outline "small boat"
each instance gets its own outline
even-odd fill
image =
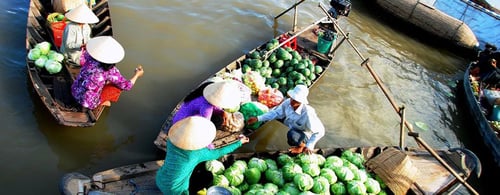
[[[359,147],[355,148],[333,148],[317,149],[315,153],[327,157],[333,155],[340,156],[343,151],[348,150],[362,154],[366,162],[366,167],[386,167],[376,171],[378,175],[390,174],[386,179],[382,178],[392,193],[391,186],[399,186],[409,178],[413,178],[408,183],[408,194],[452,194],[459,186],[457,179],[452,175],[427,151],[420,149],[406,149],[402,151],[394,147]],[[76,194],[161,194],[155,183],[156,172],[163,164],[164,160],[157,160],[114,168],[96,173],[91,176],[86,176],[80,173],[74,172],[64,175],[60,184],[60,192],[65,195]],[[475,169],[481,166],[473,153],[465,149],[449,149],[436,151],[463,179],[467,179]],[[198,191],[212,187],[213,175],[205,169],[205,163],[200,163],[193,172],[190,183],[190,194],[197,194]],[[280,154],[292,155],[285,151],[238,153],[226,155],[220,159],[226,166],[237,160],[243,160],[247,161],[253,157],[276,160]],[[390,171],[394,169],[398,169],[399,174],[395,175]],[[394,178],[391,182],[389,178]]]
[[[443,40],[454,45],[463,50],[470,51],[476,50],[479,45],[479,43],[474,33],[466,23],[450,16],[432,6],[418,0],[400,0],[396,1],[390,0],[376,0],[377,5],[390,14],[428,33],[433,36],[438,37]]]
[[[477,128],[483,140],[484,145],[489,149],[494,161],[499,168],[500,166],[500,140],[499,136],[500,130],[500,123],[490,120],[491,108],[492,107],[485,96],[479,94],[484,94],[484,92],[479,92],[482,90],[479,81],[471,81],[470,76],[470,69],[475,63],[470,63],[465,71],[462,83],[462,86],[467,107],[472,118],[471,120]]]
[[[75,127],[89,127],[95,125],[105,108],[104,106],[100,106],[92,110],[86,109],[76,102],[72,96],[70,87],[81,69],[64,62],[60,73],[51,74],[42,68],[38,68],[33,61],[27,58],[26,66],[30,82],[37,96],[54,118],[60,125]],[[58,48],[54,48],[57,38],[54,38],[56,34],[46,18],[52,13],[53,8],[50,0],[31,0],[28,15],[26,35],[26,51],[33,49],[37,43],[48,42],[52,44],[52,50],[58,51]],[[92,25],[92,36],[112,36],[112,30],[108,0],[97,0],[95,5],[92,6],[92,10],[99,18],[99,23]]]
[[[211,76],[212,77],[240,72],[244,73],[243,69],[247,60],[252,59],[252,55],[256,53],[260,53],[261,59],[265,61],[275,54],[281,49],[286,48],[290,53],[295,52],[304,59],[308,59],[313,64],[308,64],[314,68],[309,71],[315,76],[305,82],[309,88],[313,87],[316,82],[319,81],[331,66],[335,51],[340,44],[335,45],[336,39],[336,33],[331,41],[331,46],[323,50],[318,42],[320,33],[333,33],[337,32],[332,23],[326,16],[314,22],[310,25],[304,28],[296,30],[295,25],[292,30],[276,36],[271,40],[264,43],[238,58],[227,65]],[[167,136],[164,131],[169,129],[172,124],[172,119],[183,103],[182,99],[170,113],[162,125],[158,135],[154,142],[158,148],[165,151],[165,147]],[[257,130],[253,130],[246,128],[241,131],[231,133],[218,130],[214,143],[215,147],[226,145],[238,140],[238,135],[243,134],[248,135]],[[285,65],[279,68],[281,72],[285,72],[287,68],[293,67],[292,60],[283,60]],[[272,49],[269,49],[269,45],[273,40],[278,45]],[[258,99],[257,94],[253,94],[250,100],[257,101]],[[277,80],[277,77],[269,77],[265,80]],[[295,85],[289,85],[285,88],[292,89]],[[292,8],[275,17],[275,23],[277,18]],[[280,90],[282,94],[286,94],[286,89]],[[319,66],[321,71],[314,72]],[[300,1],[297,5],[304,1]],[[267,87],[271,87],[268,83]],[[291,65],[286,65],[288,63]]]

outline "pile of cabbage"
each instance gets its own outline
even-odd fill
[[[386,194],[387,187],[380,178],[373,173],[368,173],[365,169],[364,164],[365,160],[361,154],[346,150],[340,156],[332,155],[327,157],[317,154],[300,154],[295,156],[291,156],[287,154],[280,154],[275,161],[274,159],[253,157],[247,161],[243,160],[235,160],[233,164],[225,166],[220,160],[212,160],[205,163],[206,170],[212,173],[213,177],[212,185],[225,187],[235,195],[243,194],[246,195],[265,195],[277,194],[281,195],[312,194],[357,194]]]
[[[48,72],[51,74],[55,74],[60,72],[62,68],[62,64],[61,64],[64,59],[64,55],[53,50],[51,50],[51,45],[49,42],[45,41],[40,43],[36,44],[34,48],[30,49],[27,56],[29,60],[33,60],[36,67],[40,68],[44,68]]]

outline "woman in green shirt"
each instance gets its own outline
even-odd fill
[[[165,160],[163,165],[158,171],[156,177],[156,184],[163,194],[173,194],[178,195],[185,194],[189,194],[189,183],[190,177],[193,171],[198,164],[205,161],[217,159],[239,148],[241,145],[249,142],[249,137],[241,136],[239,141],[218,149],[210,149],[206,147],[214,140],[216,133],[216,129],[214,124],[208,119],[198,116],[191,116],[177,122],[168,130],[167,148]]]

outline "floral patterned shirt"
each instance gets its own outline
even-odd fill
[[[100,95],[105,84],[114,84],[118,88],[129,91],[133,87],[133,83],[129,80],[122,76],[118,69],[115,66],[107,71],[103,70],[99,65],[100,63],[91,57],[85,49],[81,57],[81,61],[82,67],[80,73],[74,82],[71,87],[71,91],[73,96],[79,104],[80,103],[83,107],[91,109],[95,108],[101,104]]]

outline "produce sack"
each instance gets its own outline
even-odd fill
[[[248,71],[250,72],[246,72],[243,76],[243,82],[246,86],[250,88],[252,92],[252,95],[257,95],[260,90],[261,89],[265,87],[265,78],[261,76],[259,72],[253,71]]]
[[[240,108],[239,112],[243,113],[244,119],[246,121],[251,117],[256,117],[265,113],[269,111],[268,107],[263,104],[259,102],[251,101],[253,102],[248,102],[241,105]],[[251,125],[246,125],[245,127],[253,130],[257,129],[262,123],[263,122],[259,121]]]
[[[282,92],[275,88],[274,88],[267,87],[259,91],[258,96],[258,101],[263,104],[270,108],[270,109],[278,105],[283,101],[284,97]]]
[[[245,124],[245,120],[243,114],[239,112],[230,113],[225,111],[224,114],[223,120],[221,125],[218,129],[223,131],[232,132],[238,132],[240,131],[244,128]]]

